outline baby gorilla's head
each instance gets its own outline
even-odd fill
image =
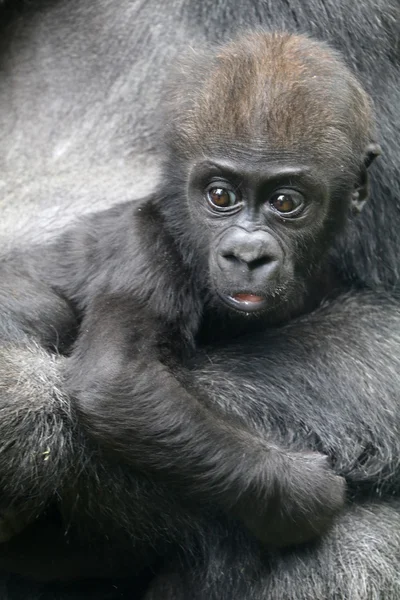
[[[286,34],[251,33],[209,53],[195,54],[189,67],[183,69],[171,104],[174,108],[167,137],[168,155],[165,180],[170,181],[175,194],[161,208],[180,246],[207,266],[207,287],[216,302],[237,313],[274,316],[278,319],[301,306],[310,288],[319,277],[332,242],[342,229],[352,206],[359,210],[368,195],[367,167],[380,151],[374,140],[371,106],[368,96],[337,54],[325,45],[302,36]]]

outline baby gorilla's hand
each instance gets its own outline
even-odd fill
[[[321,454],[313,452],[305,453],[286,453],[277,450],[272,462],[277,466],[272,478],[270,472],[258,491],[252,489],[251,485],[239,505],[239,516],[249,530],[263,543],[278,546],[287,546],[307,542],[323,534],[331,525],[335,517],[345,504],[345,480],[337,475],[331,470],[328,458]],[[252,498],[248,497],[251,490],[254,494]],[[264,488],[266,494],[263,498],[262,488]],[[267,470],[271,467],[269,462]]]

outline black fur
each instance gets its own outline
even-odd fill
[[[190,517],[183,501],[177,533],[173,528],[178,504],[156,484],[165,510],[145,502],[140,508],[158,531],[170,526],[172,538],[196,530],[197,545],[187,542],[185,575],[168,575],[176,585],[175,598],[197,597],[203,581],[218,598],[337,598],[394,600],[399,596],[398,507],[386,500],[397,494],[398,442],[398,301],[394,292],[398,279],[399,184],[398,179],[398,4],[390,1],[357,3],[321,1],[237,4],[209,3],[151,2],[138,6],[122,1],[118,9],[104,0],[90,3],[30,3],[15,21],[2,22],[2,75],[0,119],[5,128],[1,140],[5,206],[0,224],[3,248],[51,236],[74,214],[125,199],[155,177],[151,157],[143,160],[136,174],[126,158],[157,146],[157,106],[162,96],[165,67],[188,41],[221,38],[243,24],[305,30],[336,45],[357,70],[376,102],[385,159],[373,176],[372,201],[354,223],[344,248],[338,251],[344,276],[352,278],[356,288],[315,314],[291,325],[291,338],[280,335],[266,355],[264,340],[245,346],[268,366],[254,373],[256,361],[243,360],[243,347],[235,360],[220,347],[211,348],[204,362],[199,356],[198,382],[214,400],[238,413],[253,408],[254,425],[271,435],[269,420],[275,415],[272,432],[306,447],[338,456],[338,471],[346,475],[357,501],[319,548],[273,556],[260,566],[255,548],[220,519],[213,538],[201,515]],[[4,444],[0,465],[5,523],[13,520],[8,511],[12,501],[23,514],[28,500],[29,515],[39,513],[49,494],[57,489],[58,509],[66,517],[63,523],[48,512],[47,523],[71,534],[71,504],[82,536],[93,540],[89,547],[102,555],[99,539],[113,538],[111,552],[106,548],[95,569],[85,567],[74,546],[66,545],[87,576],[102,569],[103,561],[115,572],[109,555],[118,556],[118,549],[131,565],[138,564],[138,556],[128,554],[124,531],[139,536],[132,524],[140,522],[136,499],[138,486],[155,493],[149,480],[139,480],[126,465],[111,463],[77,430],[62,389],[59,371],[65,359],[45,353],[34,341],[10,339],[10,324],[6,312],[2,324],[9,340],[2,348],[0,366],[4,403],[2,423]],[[8,543],[0,548],[3,568],[30,574],[36,570],[21,561],[18,535],[15,563]],[[3,598],[35,597],[8,580],[4,579]],[[48,577],[55,565],[54,542],[38,565]],[[59,443],[54,470],[47,458],[47,440],[52,433]],[[51,345],[47,312],[36,338]],[[36,310],[36,295],[28,294],[29,306],[20,303],[21,312]],[[46,586],[48,598],[67,597],[67,593]],[[36,537],[27,559],[40,556]],[[65,320],[71,308],[60,302],[58,310]],[[154,597],[167,598],[168,583]],[[356,289],[365,283],[373,289],[368,294]],[[296,411],[283,420],[282,413],[292,406]],[[200,543],[199,558],[194,562],[191,556]],[[257,399],[268,399],[266,412]],[[388,294],[372,291],[382,285]],[[37,315],[45,304],[38,300]]]

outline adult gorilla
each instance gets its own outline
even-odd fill
[[[334,457],[337,471],[346,476],[355,500],[320,545],[282,553],[260,551],[244,533],[221,519],[208,519],[204,508],[195,516],[181,502],[181,525],[176,519],[176,500],[171,498],[170,513],[154,514],[154,529],[170,526],[170,537],[184,546],[184,559],[170,545],[171,564],[166,565],[148,593],[148,598],[265,598],[303,600],[307,598],[395,599],[400,596],[399,430],[397,403],[399,392],[400,309],[395,291],[398,280],[397,238],[400,225],[397,139],[399,132],[398,58],[400,11],[396,1],[256,2],[129,2],[93,1],[17,3],[6,0],[1,13],[1,66],[0,107],[2,172],[1,235],[4,255],[13,246],[25,247],[53,236],[78,212],[90,211],[140,195],[152,188],[158,172],[158,134],[163,124],[157,119],[169,63],[193,41],[222,39],[241,26],[260,24],[310,33],[340,48],[376,101],[384,158],[374,176],[371,203],[353,224],[340,252],[341,276],[347,291],[341,298],[282,330],[252,338],[245,346],[212,349],[197,357],[192,367],[193,384],[226,410],[232,411],[291,446],[315,448]],[[3,538],[10,537],[6,526],[20,527],[38,513],[41,519],[2,545],[0,560],[4,571],[47,579],[127,575],[132,568],[131,537],[140,538],[141,532],[130,528],[137,480],[125,465],[112,465],[89,444],[72,418],[60,385],[59,360],[38,346],[35,337],[1,347],[0,376],[2,404],[0,472],[4,518]],[[118,597],[124,591],[113,584],[42,585],[7,575],[2,578],[2,598],[49,598]],[[63,452],[51,457],[51,436],[63,435]],[[0,322],[4,340],[11,334],[5,311]],[[136,580],[122,587],[137,594]],[[33,334],[39,316],[30,314]],[[152,506],[143,506],[144,518],[152,513]],[[151,549],[142,564],[154,561]],[[66,518],[72,527],[65,539]],[[157,553],[166,554],[161,541]]]

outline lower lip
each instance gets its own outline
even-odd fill
[[[266,303],[266,299],[264,297],[250,294],[238,294],[234,296],[224,296],[223,298],[228,305],[237,310],[249,313],[250,312],[256,312],[261,310],[265,307]]]

